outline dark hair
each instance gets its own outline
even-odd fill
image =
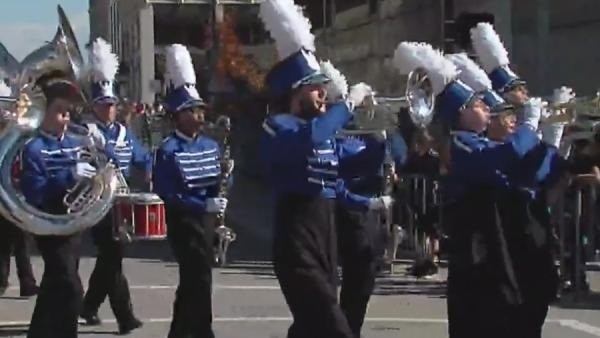
[[[56,79],[48,81],[42,86],[42,90],[46,99],[46,105],[49,106],[53,102],[58,99],[63,99],[75,103],[82,103],[83,99],[79,90],[74,84],[68,81]]]
[[[272,97],[269,103],[269,109],[270,113],[288,113],[290,110],[291,101],[293,94],[294,96],[295,91],[290,91],[284,95],[277,97]]]

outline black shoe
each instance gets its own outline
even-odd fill
[[[103,324],[102,323],[101,319],[99,318],[97,314],[92,314],[84,313],[79,316],[82,318],[86,321],[85,325],[91,326],[95,326]]]
[[[34,286],[29,286],[20,288],[20,297],[27,298],[37,295],[39,292],[39,287],[36,285],[32,285]]]
[[[134,319],[123,324],[119,324],[119,335],[124,335],[128,334],[134,330],[143,326],[143,323],[139,320],[135,318]]]
[[[0,296],[3,296],[8,288],[8,285],[4,286],[0,286]]]

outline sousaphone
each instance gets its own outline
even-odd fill
[[[60,215],[48,214],[27,203],[13,185],[11,172],[12,166],[18,154],[40,125],[44,117],[46,106],[46,99],[39,85],[42,79],[45,83],[61,78],[79,87],[83,64],[83,58],[69,22],[62,8],[58,6],[59,25],[54,39],[31,53],[22,62],[18,81],[20,90],[16,97],[0,99],[5,105],[9,104],[13,113],[10,117],[4,116],[3,127],[0,131],[0,213],[25,231],[38,235],[70,235],[97,224],[110,210],[118,183],[118,170],[95,145],[89,132],[81,127],[69,129],[81,131],[73,135],[80,138],[87,150],[82,156],[97,165],[97,174],[92,178],[79,181],[67,195],[63,201],[67,213]],[[85,102],[85,95],[81,90],[81,99]]]
[[[343,134],[367,134],[379,132],[392,129],[396,127],[398,118],[397,114],[401,112],[401,108],[408,108],[408,112],[413,122],[419,127],[423,128],[427,127],[432,120],[434,115],[435,97],[431,84],[427,74],[424,69],[417,68],[408,75],[405,92],[405,95],[401,97],[380,97],[375,95],[366,98],[362,106],[358,108],[358,114],[355,115],[355,120],[350,129],[343,130]]]

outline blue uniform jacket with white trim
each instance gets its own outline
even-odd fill
[[[98,121],[95,124],[106,140],[105,151],[106,155],[116,163],[126,179],[130,174],[130,166],[132,165],[148,174],[152,171],[152,157],[142,144],[138,141],[129,128],[117,122],[112,123],[107,125]],[[121,131],[124,127],[125,136],[122,144],[117,144]]]
[[[340,178],[344,180],[346,188],[353,193],[366,196],[373,196],[379,193],[381,190],[383,170],[383,163],[386,156],[387,146],[385,141],[377,139],[371,135],[360,135],[358,136],[343,136],[337,138],[338,153],[340,165],[339,172]]]
[[[206,198],[217,197],[221,175],[220,152],[217,142],[203,135],[192,139],[176,130],[171,136],[167,137],[157,151],[155,156],[153,180],[156,193],[163,199],[165,203],[192,211],[203,212],[206,208]]]
[[[351,193],[345,189],[343,180],[338,179],[339,161],[336,144],[335,135],[350,119],[352,115],[347,105],[343,103],[329,105],[327,112],[310,120],[304,120],[291,114],[281,114],[268,118],[263,125],[264,132],[261,150],[262,160],[265,165],[265,173],[277,194],[295,194],[311,196],[320,196],[331,199],[338,198],[352,207],[363,208],[368,207],[368,199]]]
[[[558,178],[563,171],[565,162],[559,156],[555,148],[547,146],[540,141],[536,133],[529,126],[521,126],[503,142],[494,142],[473,132],[459,131],[453,132],[451,146],[451,168],[448,180],[452,185],[452,197],[459,195],[471,186],[488,186],[501,189],[509,189],[516,188],[529,191],[533,197],[543,183],[550,183]]]
[[[22,153],[22,169],[20,183],[22,191],[28,203],[40,209],[54,208],[61,203],[68,190],[74,186],[76,182],[72,172],[80,156],[82,145],[78,138],[66,134],[61,138],[39,131],[37,135],[26,144]]]

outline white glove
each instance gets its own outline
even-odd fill
[[[375,198],[371,198],[368,206],[369,210],[383,210],[387,209],[392,205],[393,201],[392,197],[390,196],[383,196]]]
[[[73,169],[73,176],[77,179],[88,178],[92,178],[96,173],[96,168],[88,163],[86,162],[80,162],[82,163],[77,163],[75,167]]]
[[[538,129],[540,119],[542,115],[544,108],[544,103],[541,98],[531,98],[524,106],[521,113],[519,124],[524,124],[530,126],[534,131]]]
[[[225,198],[210,198],[206,200],[206,212],[213,213],[224,213],[228,203],[228,200]]]
[[[554,89],[553,93],[552,102],[555,105],[561,105],[569,102],[576,97],[576,95],[573,91],[573,89],[568,87],[562,86],[562,87]]]
[[[564,129],[567,124],[560,122],[562,123],[543,123],[540,127],[542,135],[542,141],[547,144],[559,148],[561,141]]]
[[[366,84],[361,82],[351,87],[346,101],[351,111],[356,107],[362,104],[366,97],[373,95],[373,91],[371,87]]]

